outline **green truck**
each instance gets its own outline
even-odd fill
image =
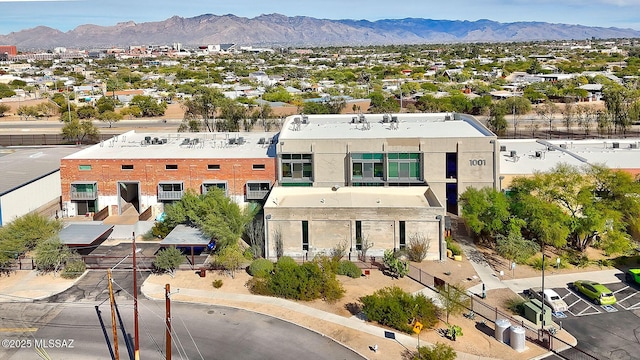
[[[625,274],[625,278],[628,283],[632,283],[635,282],[636,284],[640,284],[640,269],[629,269]]]

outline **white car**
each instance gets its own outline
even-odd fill
[[[559,296],[559,294],[552,289],[544,289],[544,303],[550,307],[553,312],[563,312],[568,310],[568,306],[564,300]],[[534,298],[541,300],[542,296],[542,288],[530,288],[526,293],[529,297]]]

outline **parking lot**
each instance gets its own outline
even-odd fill
[[[609,312],[614,312],[622,310],[636,310],[640,309],[640,291],[636,286],[627,284],[623,282],[615,283],[605,284],[614,294],[617,300],[616,305],[597,305],[576,291],[565,287],[554,289],[567,304],[569,308],[567,313],[553,314],[555,318],[560,319],[570,316],[576,317],[581,316],[594,315]]]
[[[578,341],[578,347],[599,359],[617,360],[622,359],[640,359],[640,340],[637,336],[640,332],[640,287],[634,284],[630,285],[624,282],[603,284],[613,292],[617,300],[615,305],[603,306],[597,305],[578,292],[566,287],[559,287],[553,288],[568,305],[568,311],[553,315],[553,320],[572,334]],[[548,359],[557,359],[553,356]],[[566,358],[576,358],[570,356]]]

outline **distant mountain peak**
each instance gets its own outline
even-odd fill
[[[346,19],[342,20],[319,19],[305,16],[290,17],[276,13],[260,15],[254,18],[241,17],[231,14],[222,15],[204,14],[189,18],[177,16],[161,21],[138,23],[131,21],[120,22],[113,26],[83,25],[65,33],[45,26],[40,26],[0,36],[0,43],[16,45],[20,49],[51,49],[58,46],[82,48],[93,48],[142,44],[165,44],[179,42],[187,46],[196,46],[223,43],[234,43],[242,45],[269,46],[343,46],[469,42],[479,41],[496,42],[605,38],[625,38],[640,37],[640,32],[632,29],[608,28],[538,22],[524,22],[502,23],[487,19],[474,21],[425,19],[421,18],[385,19],[375,21]]]

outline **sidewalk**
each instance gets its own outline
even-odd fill
[[[417,339],[399,332],[387,330],[369,323],[354,316],[348,318],[327,312],[292,301],[281,298],[200,290],[184,288],[180,288],[179,292],[172,295],[172,299],[183,302],[208,303],[244,309],[280,318],[273,308],[278,308],[290,314],[297,314],[314,323],[318,320],[324,321],[371,335],[379,339],[380,356],[384,356],[383,351],[386,341],[393,341],[388,335],[393,334],[394,340],[406,349],[416,349]],[[158,284],[154,284],[147,281],[142,285],[141,291],[145,297],[155,300],[164,300],[164,287]],[[457,359],[464,360],[488,360],[492,358],[457,352]],[[297,322],[296,324],[307,328],[324,336],[325,334]],[[376,355],[366,356],[360,352],[364,358],[376,358]],[[421,340],[420,346],[432,345]]]

